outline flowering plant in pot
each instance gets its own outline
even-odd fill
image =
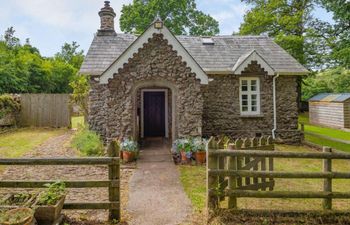
[[[193,140],[193,148],[192,148],[195,154],[196,161],[198,164],[202,164],[205,163],[206,159],[206,150],[207,140],[199,137]]]
[[[53,224],[60,216],[61,210],[62,210],[66,195],[65,184],[66,183],[60,182],[59,181],[54,183],[44,185],[48,188],[46,190],[40,193],[34,206],[35,210],[35,217],[38,223],[43,225],[48,224]]]
[[[187,162],[190,158],[191,160],[192,154],[192,141],[189,139],[183,138],[175,141],[177,148],[181,155],[181,161],[183,162]]]
[[[138,146],[137,142],[127,138],[121,142],[121,146],[123,157],[124,162],[131,162],[135,160],[137,156],[138,152]]]

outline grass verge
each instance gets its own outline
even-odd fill
[[[333,138],[350,141],[350,132],[348,132],[341,130],[323,127],[318,126],[314,125],[310,125],[309,121],[308,114],[304,113],[299,115],[299,122],[301,122],[305,124],[305,131],[311,132],[317,134],[324,135]],[[348,152],[350,152],[350,145],[338,142],[325,139],[320,137],[316,137],[311,135],[305,135],[305,140],[316,144],[322,146],[327,146],[340,150]]]
[[[71,118],[72,129],[77,129],[82,126],[84,125],[84,116],[75,116]]]
[[[19,129],[15,129],[0,135],[0,157],[5,158],[16,158],[20,157],[29,152],[34,150],[34,149],[42,144],[50,138],[64,134],[68,130],[64,129],[60,129],[38,128],[21,128]],[[0,174],[5,167],[0,165]]]

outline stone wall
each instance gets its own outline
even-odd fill
[[[135,128],[137,97],[138,89],[150,87],[170,88],[171,92],[175,99],[175,112],[171,113],[175,117],[176,124],[173,124],[175,132],[174,137],[195,136],[201,136],[202,123],[203,101],[200,82],[182,60],[182,59],[163,38],[163,34],[154,34],[152,38],[133,56],[123,68],[116,72],[113,79],[110,80],[107,86],[92,84],[92,88],[89,99],[90,103],[90,109],[89,122],[92,129],[96,130],[106,139],[121,137],[126,137],[135,136]]]
[[[271,135],[273,127],[273,77],[261,74],[254,77],[260,77],[260,98],[261,112],[259,116],[240,116],[239,88],[239,76],[235,75],[212,75],[213,80],[207,86],[203,86],[204,107],[203,112],[203,135],[206,136],[225,134],[234,137],[253,137],[257,135]],[[297,94],[296,89],[296,77],[292,77],[279,76],[277,84],[277,116],[277,137],[288,143],[300,143],[300,134],[297,130],[297,103],[296,98]]]
[[[109,95],[107,87],[107,85],[99,84],[98,81],[91,79],[90,82],[90,88],[88,100],[88,121],[90,129],[94,130],[95,131],[100,134],[103,138],[105,141],[106,135],[106,119],[108,108],[106,104],[106,99],[107,99]]]

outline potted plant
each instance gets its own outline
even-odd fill
[[[193,141],[193,150],[195,153],[195,158],[197,163],[200,164],[204,164],[206,160],[206,147],[207,141],[205,139],[199,138],[195,138]]]
[[[127,138],[123,140],[121,144],[121,148],[123,153],[123,157],[122,157],[124,162],[131,162],[135,160],[138,153],[138,146],[137,142],[136,142],[132,140]]]
[[[178,150],[180,152],[181,156],[181,161],[183,162],[187,162],[191,159],[192,155],[192,143],[190,139],[182,138],[184,139],[180,139],[176,140],[177,151]]]
[[[3,225],[35,225],[34,212],[32,209],[28,208],[18,208],[16,209],[12,209],[4,212],[0,212],[0,224]]]
[[[60,216],[61,211],[63,207],[64,201],[66,196],[65,185],[63,182],[56,182],[51,184],[47,184],[44,186],[48,187],[46,191],[41,192],[38,197],[34,207],[35,209],[35,217],[38,223],[38,224],[42,224],[44,225],[49,224],[53,224]]]

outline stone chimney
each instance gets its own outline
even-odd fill
[[[98,31],[97,35],[116,35],[116,33],[114,27],[114,19],[116,16],[116,15],[113,9],[110,5],[110,1],[106,1],[103,3],[105,3],[104,7],[100,10],[99,14],[101,23],[100,29]]]

